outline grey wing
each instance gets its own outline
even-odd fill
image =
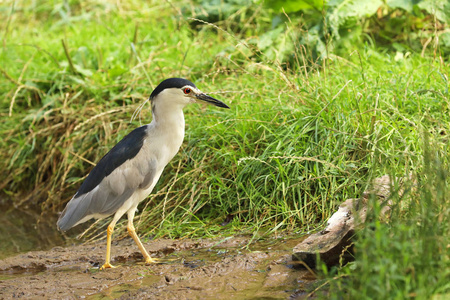
[[[67,230],[76,225],[94,217],[106,217],[116,212],[133,194],[137,189],[148,189],[155,179],[156,169],[156,160],[138,159],[136,160],[128,160],[118,167],[107,176],[94,188],[90,191],[80,195],[77,193],[69,202],[60,217],[57,224],[58,228],[63,231]],[[137,157],[141,156],[138,153]]]

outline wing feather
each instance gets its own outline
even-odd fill
[[[62,213],[57,223],[58,228],[64,231],[93,217],[105,217],[114,213],[126,202],[137,189],[146,189],[152,184],[156,173],[156,161],[154,157],[149,157],[143,149],[144,140],[146,136],[144,126],[134,130],[128,135],[106,154],[94,168],[83,183],[73,198],[71,199]],[[125,148],[129,155],[124,154],[124,149],[117,148]],[[129,159],[136,157],[137,163]]]

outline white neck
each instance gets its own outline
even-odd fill
[[[180,105],[158,105],[158,103],[154,103],[152,106],[152,114],[153,118],[152,123],[154,123],[157,128],[169,131],[179,130],[182,129],[184,135],[185,121],[183,111],[183,107]]]

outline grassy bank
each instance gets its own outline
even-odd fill
[[[402,177],[412,172],[431,189],[433,169],[448,170],[448,135],[450,131],[449,68],[448,56],[439,56],[438,46],[425,52],[391,51],[366,43],[319,61],[310,48],[295,45],[289,64],[276,60],[278,56],[260,50],[264,34],[271,28],[270,15],[262,6],[247,7],[214,25],[189,19],[195,7],[192,2],[116,3],[72,1],[67,4],[25,1],[4,6],[0,13],[5,22],[1,25],[2,43],[0,51],[0,94],[1,170],[2,201],[12,205],[40,205],[42,209],[57,212],[69,200],[93,165],[115,144],[132,129],[151,120],[150,106],[146,105],[134,120],[132,115],[160,81],[169,77],[186,77],[231,107],[228,111],[192,105],[186,109],[186,138],[180,152],[166,169],[153,194],[140,208],[139,231],[146,236],[184,237],[259,231],[273,233],[284,230],[300,233],[317,229],[332,213],[342,200],[359,196],[372,178],[385,174]],[[378,225],[374,242],[391,240],[396,233],[403,234],[398,243],[415,261],[422,256],[405,246],[408,240],[429,236],[426,231],[415,231],[419,218],[432,222],[448,204],[448,197],[437,197],[441,202],[436,207],[432,199],[425,203],[434,209],[430,215],[427,209],[399,210],[394,225]],[[448,248],[442,248],[448,241],[448,227],[441,227],[439,222],[434,225],[432,251],[439,250],[438,266],[417,268],[424,276],[439,272],[444,260],[448,267]],[[373,258],[383,256],[389,249],[370,244],[371,231],[363,231],[357,243],[365,249],[383,249],[358,256],[362,262],[355,269],[368,270],[367,265],[378,267],[386,263]],[[441,158],[439,167],[425,162],[424,153],[431,143],[433,156]],[[447,191],[447,173],[443,171],[437,193]],[[292,27],[290,31],[277,33],[276,40],[291,41]],[[344,290],[350,285],[349,280],[332,287]],[[337,278],[348,278],[346,268]],[[398,254],[390,258],[396,261],[404,257]],[[385,283],[390,278],[376,277]],[[428,199],[425,194],[416,199]],[[279,53],[274,45],[272,53]]]

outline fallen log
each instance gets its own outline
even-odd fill
[[[364,192],[361,198],[355,199],[348,199],[340,205],[338,211],[331,216],[327,223],[327,227],[323,230],[310,236],[299,244],[293,249],[292,260],[297,263],[296,265],[312,268],[316,267],[318,258],[325,263],[328,267],[336,265],[340,262],[347,262],[353,260],[353,244],[352,239],[358,226],[362,226],[366,218],[367,212],[367,206],[370,195],[375,195],[379,201],[386,202],[381,211],[381,217],[385,217],[389,213],[392,203],[388,200],[390,195],[393,184],[389,176],[385,175],[374,180],[371,189]]]

